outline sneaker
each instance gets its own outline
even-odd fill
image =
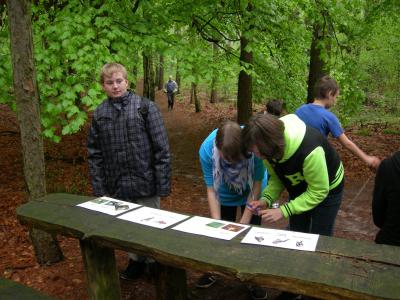
[[[131,259],[129,259],[129,261],[128,265],[126,269],[120,273],[120,278],[126,280],[132,280],[137,279],[143,275],[145,270],[145,263],[143,262],[134,261]]]
[[[209,273],[207,273],[205,274],[199,278],[199,279],[196,283],[196,287],[199,288],[207,288],[211,286],[215,283],[217,279],[216,276],[213,275]]]
[[[250,286],[249,289],[251,296],[253,300],[257,300],[268,299],[268,296],[267,289],[266,289],[262,287],[254,286]]]

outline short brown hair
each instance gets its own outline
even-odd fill
[[[335,96],[339,90],[339,87],[335,79],[327,75],[325,75],[318,80],[315,87],[315,98],[318,99],[324,99],[328,97],[330,93]]]
[[[270,99],[266,104],[266,111],[269,113],[278,117],[282,114],[284,103],[283,105],[283,100],[277,99]]]
[[[218,129],[215,141],[217,149],[221,151],[224,159],[230,162],[239,162],[242,158],[241,130],[241,127],[236,123],[232,121],[228,121],[218,128]]]
[[[123,77],[127,80],[127,73],[126,69],[122,64],[116,63],[107,63],[102,67],[100,77],[100,83],[103,84],[104,82],[104,78],[107,77],[111,77],[112,75],[113,74],[118,72],[122,73]]]
[[[281,120],[270,114],[258,114],[253,116],[245,127],[242,132],[242,141],[245,148],[249,151],[251,151],[252,147],[256,146],[262,155],[269,161],[274,159],[279,160],[283,157],[285,143],[284,142],[284,124]]]

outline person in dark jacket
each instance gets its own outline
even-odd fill
[[[375,180],[375,185],[373,194],[372,211],[374,224],[380,229],[375,238],[375,242],[379,244],[387,244],[400,246],[400,150],[390,157],[383,160],[378,168]]]
[[[170,74],[169,79],[165,84],[164,91],[167,95],[168,105],[168,110],[173,110],[175,94],[178,92],[178,84],[173,80],[171,75]]]
[[[170,195],[170,184],[171,170],[169,145],[166,131],[161,114],[155,103],[132,93],[128,89],[127,71],[123,65],[115,63],[108,63],[103,66],[100,78],[101,85],[108,98],[101,103],[94,112],[88,138],[88,156],[89,170],[92,182],[93,194],[97,196],[107,196],[155,208],[160,208],[160,198]],[[132,279],[141,276],[145,269],[145,258],[130,254],[130,260],[127,269],[121,273],[121,278]]]

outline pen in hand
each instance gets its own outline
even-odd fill
[[[254,211],[254,209],[253,205],[249,204],[251,203],[246,203],[247,208],[248,208],[254,213],[252,214],[259,215],[260,209],[258,206]]]

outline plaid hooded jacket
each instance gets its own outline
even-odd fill
[[[137,198],[155,196],[168,196],[170,192],[170,183],[171,171],[169,145],[166,131],[161,114],[155,103],[149,100],[148,115],[144,115],[138,110],[143,102],[140,97],[128,91],[123,97],[115,99],[108,99],[98,106],[94,113],[92,122],[88,137],[88,155],[89,169],[92,180],[93,192],[95,196],[108,195],[119,199],[133,201]]]

